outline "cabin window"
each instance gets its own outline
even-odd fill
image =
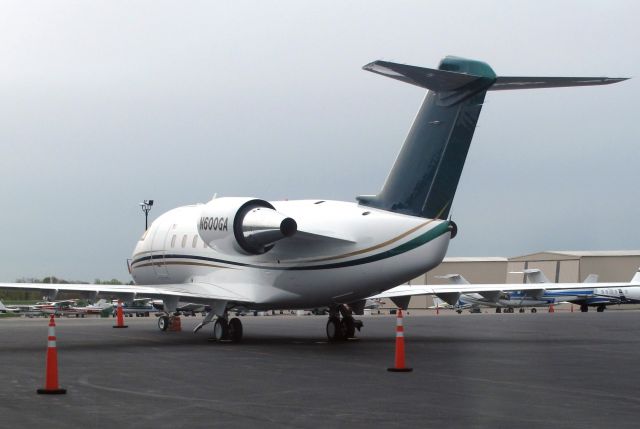
[[[192,247],[195,248],[196,248],[198,235],[194,235],[192,242]]]
[[[183,248],[185,248],[187,239],[187,235],[185,234],[182,239],[181,246]]]
[[[174,234],[171,241],[171,246],[172,248],[175,247],[176,237],[176,235]]]

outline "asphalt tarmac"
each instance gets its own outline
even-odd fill
[[[194,335],[190,331],[197,319],[182,317],[183,333],[160,333],[155,318],[127,318],[128,329],[113,329],[114,319],[57,319],[60,385],[69,392],[61,396],[36,395],[36,389],[43,387],[48,319],[0,319],[0,427],[98,428],[311,427],[477,427],[634,428],[640,426],[640,311],[612,311],[603,313],[453,314],[405,317],[407,365],[413,367],[413,373],[389,373],[386,368],[393,365],[395,317],[391,316],[362,317],[365,325],[358,341],[329,344],[325,339],[326,316],[291,316],[243,317],[245,340],[240,344],[208,343],[208,328]]]

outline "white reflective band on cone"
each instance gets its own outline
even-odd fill
[[[397,332],[396,337],[404,337],[404,333],[402,332]]]
[[[56,348],[56,342],[55,340],[53,341],[48,341],[48,347],[51,348]]]
[[[55,327],[49,327],[48,330],[48,336],[55,336]]]

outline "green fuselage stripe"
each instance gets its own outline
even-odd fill
[[[260,265],[250,264],[203,256],[180,254],[168,254],[164,255],[160,254],[141,257],[132,262],[133,267],[141,262],[163,260],[156,265],[164,265],[164,260],[171,259],[192,259],[216,263],[220,263],[237,266],[269,270],[288,270],[292,271],[313,270],[318,270],[349,267],[359,265],[375,262],[403,254],[419,247],[435,239],[444,234],[449,232],[449,225],[447,221],[442,223],[417,237],[401,245],[378,254],[373,255],[353,260],[319,265],[305,265],[285,267],[278,265]]]

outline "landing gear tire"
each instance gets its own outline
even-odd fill
[[[531,313],[537,313],[537,309],[536,308],[532,308],[531,311]]]
[[[233,342],[239,342],[242,340],[243,332],[243,328],[241,320],[238,318],[233,318],[229,321],[228,328],[228,333],[229,339]]]
[[[497,313],[501,313],[502,311],[500,307],[497,307],[495,311]]]
[[[519,313],[524,313],[525,311],[525,309],[524,308],[520,308],[519,311]]]
[[[343,325],[338,317],[331,317],[328,321],[326,327],[326,331],[327,337],[330,342],[334,342],[342,340],[344,338],[343,333]]]
[[[599,312],[604,312],[604,311],[606,308],[606,306],[604,305],[600,305],[598,306],[596,311]]]
[[[213,336],[216,341],[223,341],[229,339],[229,327],[227,321],[221,318],[220,318],[215,321],[213,329]]]
[[[462,310],[459,309],[455,311],[459,314],[462,314]]]
[[[583,312],[588,312],[588,305],[584,304],[583,304],[581,305],[580,306],[580,311]]]
[[[165,315],[158,317],[158,327],[160,330],[161,331],[165,331],[168,329],[170,321],[169,322],[169,317]]]

